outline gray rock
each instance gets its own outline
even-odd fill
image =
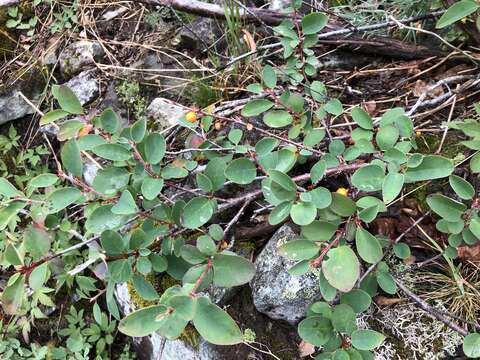
[[[82,105],[88,104],[96,98],[99,94],[99,84],[95,76],[95,72],[90,70],[91,71],[85,71],[79,74],[73,78],[65,84],[74,92],[80,101]]]
[[[104,55],[103,49],[99,43],[86,40],[82,40],[73,43],[66,48],[59,56],[59,67],[62,74],[67,79],[87,68],[94,64],[97,61]]]
[[[184,49],[198,53],[210,48],[222,34],[220,27],[215,19],[200,17],[181,29],[177,36],[178,42],[178,46]]]
[[[270,10],[282,12],[284,12],[288,10],[288,8],[291,8],[291,0],[272,0],[268,8]]]
[[[94,162],[90,161],[89,161],[84,164],[83,173],[83,177],[85,181],[85,183],[91,186],[96,176],[98,171],[98,167]]]
[[[12,120],[18,119],[30,114],[33,114],[35,110],[20,96],[20,92],[17,88],[13,90],[5,93],[4,95],[0,96],[0,125]],[[28,99],[35,104],[41,94],[39,93],[33,98]]]
[[[285,242],[293,239],[297,235],[289,225],[283,225],[272,237],[255,261],[256,269],[256,273],[250,284],[252,290],[253,302],[258,311],[263,313],[273,319],[280,319],[285,320],[291,323],[295,323],[305,316],[306,308],[313,302],[321,298],[318,277],[310,273],[300,276],[295,276],[291,275],[286,271],[296,263],[286,259],[277,254],[277,247]]]
[[[167,99],[163,98],[155,98],[147,108],[147,115],[152,118],[158,123],[161,128],[167,128],[173,125],[178,124],[178,119],[185,114],[186,110],[182,107]]]
[[[180,340],[169,340],[156,333],[154,333],[148,336],[139,338],[133,338],[133,342],[140,360],[220,360],[221,358],[215,349],[215,346],[201,339],[197,348],[192,347]],[[136,310],[129,293],[127,283],[116,285],[115,295],[121,311],[125,316]]]

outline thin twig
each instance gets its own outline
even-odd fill
[[[415,294],[408,289],[401,281],[394,277],[393,279],[399,288],[412,300],[416,303],[425,311],[430,315],[440,321],[447,326],[453,330],[457,332],[463,336],[467,336],[468,332],[457,324],[451,320],[446,318],[446,317]]]
[[[383,253],[383,254],[380,259],[369,267],[359,279],[357,283],[357,287],[359,287],[362,282],[366,277],[369,273],[370,274],[383,259],[392,247],[399,242],[415,227],[428,216],[430,215],[430,211],[429,211],[423,215],[418,219],[415,221],[401,234],[391,243],[390,243],[388,247]]]

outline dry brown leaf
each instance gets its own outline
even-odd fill
[[[256,44],[252,35],[247,30],[243,29],[242,28],[242,32],[244,33],[244,41],[246,42],[249,47],[251,51],[256,51]]]
[[[394,305],[403,301],[403,299],[401,298],[392,298],[380,295],[373,298],[374,302],[379,306],[387,306]]]
[[[311,355],[315,352],[315,346],[309,343],[302,341],[299,345],[299,351],[300,357],[305,357]]]
[[[480,262],[480,244],[476,244],[478,245],[469,246],[465,245],[460,246],[457,248],[458,256],[459,259],[469,261],[476,262]]]

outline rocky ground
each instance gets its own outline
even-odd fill
[[[32,146],[42,144],[42,134],[56,134],[57,128],[53,126],[38,127],[39,109],[49,105],[48,85],[54,82],[67,84],[92,113],[112,108],[120,115],[125,125],[141,117],[147,117],[150,127],[163,131],[174,129],[168,138],[179,150],[193,141],[178,129],[176,119],[186,112],[182,105],[202,107],[215,102],[217,109],[232,111],[246,95],[241,89],[253,79],[258,58],[242,64],[234,70],[216,71],[215,65],[235,56],[226,49],[228,44],[223,23],[211,18],[180,14],[165,7],[149,7],[132,2],[110,3],[87,1],[79,11],[80,32],[67,32],[53,35],[44,28],[33,43],[21,33],[2,28],[6,41],[15,40],[15,58],[0,49],[4,62],[0,66],[2,81],[0,89],[0,123],[4,134],[12,124],[21,132],[22,141]],[[321,298],[318,277],[314,275],[292,276],[287,270],[295,264],[277,255],[277,246],[299,235],[295,225],[270,226],[265,224],[265,216],[260,204],[258,212],[251,212],[240,221],[234,230],[236,241],[233,250],[254,261],[257,273],[250,284],[230,291],[214,288],[207,289],[209,296],[226,309],[243,329],[250,329],[256,336],[251,348],[244,344],[231,347],[218,347],[205,342],[192,330],[176,341],[167,340],[156,334],[132,340],[139,358],[147,360],[199,359],[204,360],[235,359],[298,359],[309,352],[308,347],[301,343],[295,327],[310,303]],[[365,103],[373,114],[392,104],[404,104],[425,92],[428,87],[450,74],[475,74],[479,69],[462,61],[420,55],[415,59],[405,59],[364,52],[360,53],[322,43],[319,77],[347,103]],[[462,338],[424,313],[405,298],[378,296],[375,307],[359,319],[359,327],[379,330],[387,334],[387,341],[377,352],[377,359],[432,359],[455,358]],[[403,232],[409,216],[418,216],[423,199],[421,194],[393,210],[391,214],[374,225],[383,235],[394,238]],[[426,131],[421,140],[426,149],[436,149],[439,139],[434,124],[446,120],[449,110],[439,102],[420,111],[417,118],[430,114],[428,120],[420,121],[418,130],[433,128],[432,132]],[[129,283],[116,288],[116,296],[124,315],[145,305],[136,296]],[[407,240],[415,251],[417,263],[431,256],[417,230],[407,234]],[[399,263],[391,259],[397,275],[414,288],[417,281],[413,263]],[[476,88],[459,96],[455,114],[460,116],[467,112],[467,105],[478,97]],[[267,35],[268,29],[246,25],[247,33],[260,44]],[[84,170],[85,182],[92,183],[97,167],[93,163]],[[269,8],[282,11],[289,1],[273,1]],[[336,189],[346,183],[340,175],[332,180],[331,187]],[[442,151],[455,152],[455,143],[448,140]],[[466,263],[478,260],[477,254],[464,254]],[[152,279],[159,290],[168,279]],[[335,137],[345,135],[344,128],[333,129]],[[428,93],[432,102],[443,93]],[[437,291],[433,283],[425,295]],[[275,60],[275,54],[266,53],[265,57]],[[446,307],[439,298],[437,306],[441,309]]]

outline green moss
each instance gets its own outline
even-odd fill
[[[186,96],[195,104],[201,108],[204,108],[211,104],[216,102],[220,99],[222,95],[220,91],[216,89],[212,86],[210,81],[206,80],[198,80],[193,82],[189,88]]]
[[[146,103],[144,98],[141,93],[140,85],[138,81],[130,80],[123,80],[115,89],[117,94],[122,102],[132,114],[135,120],[146,119]]]
[[[145,279],[152,284],[159,294],[160,296],[169,288],[176,285],[181,285],[181,282],[164,273],[159,275],[158,277],[153,274],[146,275]],[[200,337],[194,326],[189,323],[178,339],[195,349],[198,348]],[[136,307],[141,308],[156,305],[159,301],[148,301],[143,299],[136,291],[131,280],[127,284],[129,294],[133,303]]]
[[[440,145],[442,140],[443,134],[431,134],[425,133],[418,137],[417,138],[417,142],[418,148],[417,152],[424,154],[435,154]],[[452,159],[458,156],[457,155],[462,153],[462,146],[459,142],[458,137],[452,134],[447,133],[441,149],[440,155]]]

